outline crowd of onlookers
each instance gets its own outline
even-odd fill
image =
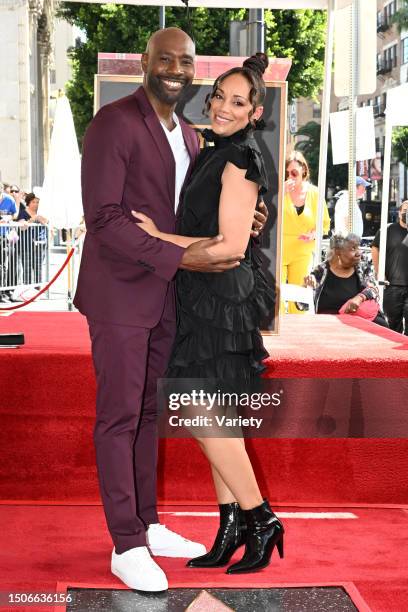
[[[380,238],[380,229],[370,243],[371,255],[363,259],[360,246],[363,229],[363,217],[358,202],[371,184],[362,177],[356,177],[356,193],[357,203],[354,222],[355,233],[349,233],[349,195],[347,190],[340,193],[334,208],[334,227],[330,228],[331,224],[326,204],[323,211],[323,231],[326,236],[331,233],[330,248],[325,261],[312,269],[318,209],[318,189],[310,183],[309,169],[306,159],[299,151],[294,151],[287,157],[284,189],[283,218],[282,283],[311,286],[314,291],[314,303],[316,314],[351,314],[368,319],[393,330],[408,335],[408,201],[402,202],[398,208],[398,220],[388,225],[385,264],[385,283],[382,312],[379,305],[378,277]],[[281,305],[293,314],[305,312],[305,304],[300,301]]]
[[[397,221],[388,225],[387,236],[384,298],[382,311],[373,304],[379,302],[375,278],[378,274],[380,231],[376,234],[371,246],[371,256],[368,261],[361,258],[360,241],[363,231],[363,221],[360,207],[356,209],[355,234],[349,234],[348,191],[341,192],[335,207],[330,249],[325,262],[312,270],[312,265],[315,242],[318,202],[318,189],[310,183],[308,162],[300,152],[294,151],[286,159],[286,178],[284,186],[283,221],[282,283],[313,286],[316,313],[335,314],[340,312],[353,313],[389,327],[395,331],[408,335],[408,200],[399,205]],[[15,290],[18,284],[38,287],[43,279],[43,265],[48,244],[48,220],[38,214],[39,200],[38,193],[26,193],[16,185],[0,183],[0,302],[15,301],[20,298]],[[362,198],[369,183],[360,177],[356,177],[356,199]],[[301,302],[288,302],[288,313],[301,313],[304,307]],[[330,230],[330,220],[326,204],[323,213],[323,229],[326,236]],[[74,236],[78,240],[85,232],[83,219]]]
[[[25,285],[39,286],[42,281],[43,265],[47,250],[48,238],[48,220],[42,216],[38,214],[39,200],[38,193],[22,191],[17,184],[0,183],[0,302],[20,301],[14,289],[20,284]]]

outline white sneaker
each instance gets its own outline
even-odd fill
[[[113,549],[111,564],[111,571],[116,576],[131,589],[153,592],[163,591],[168,589],[168,582],[166,576],[161,568],[155,563],[146,547],[135,547],[119,555]]]
[[[152,555],[159,556],[187,558],[197,557],[206,553],[206,549],[204,545],[189,540],[170,530],[165,525],[158,523],[150,525],[146,533],[148,546]]]

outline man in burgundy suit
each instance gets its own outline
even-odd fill
[[[150,216],[162,231],[175,233],[176,212],[181,186],[187,180],[199,151],[197,135],[173,112],[177,102],[194,77],[194,42],[183,32],[173,27],[153,34],[142,57],[144,84],[133,94],[101,108],[89,126],[84,140],[82,166],[82,189],[87,231],[74,304],[88,318],[97,383],[96,423],[94,433],[100,490],[108,526],[114,543],[111,570],[130,588],[157,592],[167,588],[166,576],[150,555],[193,557],[206,552],[203,546],[185,539],[159,524],[156,505],[157,426],[156,419],[156,380],[165,374],[175,330],[175,307],[172,280],[178,268],[207,272],[220,272],[240,264],[241,253],[227,260],[216,259],[208,250],[220,237],[198,242],[185,249],[149,236],[137,226],[130,211],[136,210]]]

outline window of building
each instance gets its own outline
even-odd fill
[[[402,54],[401,52],[402,58],[402,63],[408,63],[408,36],[404,38],[401,43],[402,47]]]
[[[389,49],[390,53],[390,59],[392,67],[395,67],[397,63],[397,44],[395,44]]]
[[[312,111],[313,117],[313,119],[320,119],[321,117],[321,109],[319,104],[315,103],[314,102]]]
[[[54,69],[50,69],[49,73],[50,77],[50,83],[51,85],[55,85],[56,83],[56,70]]]
[[[388,69],[391,69],[395,67],[397,63],[397,44],[395,44],[390,47],[384,51],[384,61]]]
[[[384,7],[384,14],[385,20],[388,24],[396,11],[396,0],[394,0]]]
[[[396,13],[397,9],[397,4],[396,0],[394,0],[388,5],[389,7],[389,15],[392,16]]]

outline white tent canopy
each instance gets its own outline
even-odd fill
[[[265,9],[285,9],[289,10],[298,9],[328,9],[329,0],[190,0],[188,5],[192,8],[202,7],[213,8],[227,8],[231,9],[238,8]],[[110,0],[109,4],[122,4],[151,6],[178,7],[185,6],[182,0]],[[95,3],[100,4],[107,2],[103,0],[70,0],[70,1]]]
[[[80,178],[81,174],[80,170],[81,162],[71,109],[67,96],[58,98],[50,146],[49,157],[42,190],[39,208],[39,213],[47,218],[52,226],[59,229],[77,228],[80,223],[83,215]]]

